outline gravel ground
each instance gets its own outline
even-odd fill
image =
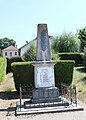
[[[12,74],[7,74],[9,75],[6,75],[5,79],[1,85],[0,86],[0,120],[41,120],[39,119],[44,120],[86,120],[86,110],[82,111],[73,112],[69,112],[55,113],[38,114],[29,115],[25,115],[15,116],[15,106],[17,101],[19,101],[18,97],[19,99],[19,97],[16,93],[14,85],[13,80]],[[13,92],[5,92],[6,87],[8,86],[11,85],[13,90],[11,91]],[[83,106],[85,107],[83,108],[86,108],[85,106],[86,106],[86,104],[85,104],[86,102],[83,102],[84,103],[78,102]]]
[[[27,115],[23,115],[15,117],[14,114],[14,113],[9,116],[4,116],[3,114],[3,117],[1,116],[0,120],[41,120],[39,119],[44,120],[86,120],[86,111],[79,111],[77,112],[72,112],[58,113],[53,113],[41,114]]]

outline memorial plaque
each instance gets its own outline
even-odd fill
[[[35,71],[37,71],[35,75],[35,79],[36,77],[35,82],[36,80],[35,86],[36,88],[43,87],[48,87],[55,86],[54,82],[55,84],[54,79],[54,70],[52,66],[48,67],[37,67],[36,66]]]

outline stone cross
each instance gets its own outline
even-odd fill
[[[51,60],[50,49],[49,39],[48,34],[47,24],[38,24],[38,28],[37,32],[38,30],[37,35],[37,56],[36,57],[37,61],[50,61]]]

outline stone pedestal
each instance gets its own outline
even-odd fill
[[[57,62],[45,61],[35,61],[37,62],[33,62],[34,69],[35,73],[34,77],[35,81],[35,88],[46,87],[55,87],[54,74],[54,66],[56,63]]]
[[[54,71],[54,65],[56,64],[55,62],[47,61],[35,61],[37,62],[33,62],[34,69],[35,71],[35,77],[34,75],[35,81],[35,89],[32,90],[32,103],[36,103],[47,102],[51,102],[60,101],[60,99],[58,99],[59,95],[59,89],[56,87],[55,86]]]
[[[50,102],[59,102],[60,100],[61,99],[57,97],[59,97],[59,91],[57,87],[48,87],[44,88],[37,88],[33,89],[32,94],[33,98],[32,99],[32,103],[42,103],[45,102],[43,103]]]

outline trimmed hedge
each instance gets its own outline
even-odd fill
[[[19,62],[17,63],[12,63],[12,67],[13,73],[14,78],[15,86],[18,92],[19,92],[19,85],[22,84],[28,84],[34,86],[34,68],[32,64],[32,62]],[[72,82],[73,73],[74,61],[68,60],[66,60],[62,61],[64,60],[61,60],[57,61],[57,65],[56,63],[54,70],[55,68],[55,81],[57,85],[60,85],[61,83],[65,84],[69,86]]]
[[[34,67],[32,66],[32,62],[14,62],[13,64],[12,62],[12,66],[11,64],[12,68],[14,79],[15,86],[18,92],[19,92],[19,85],[22,84],[20,85],[27,84],[34,86],[34,80],[33,82],[34,78]]]
[[[74,63],[76,63],[72,60],[61,60],[57,61],[57,63],[54,68],[55,74],[55,84],[57,85],[66,84],[64,85],[70,86],[72,82],[73,77],[73,73]]]
[[[5,58],[7,59],[7,64],[6,73],[8,73],[12,72],[11,65],[13,62],[23,62],[22,58],[19,56],[15,56],[17,57],[9,57]]]
[[[79,53],[75,52],[69,52],[67,53],[58,53],[58,54],[60,58],[60,60],[74,60],[75,62],[75,66],[78,66],[83,64],[83,55]]]
[[[4,57],[0,57],[0,84],[2,82],[4,77],[5,77],[6,73],[6,58]]]

